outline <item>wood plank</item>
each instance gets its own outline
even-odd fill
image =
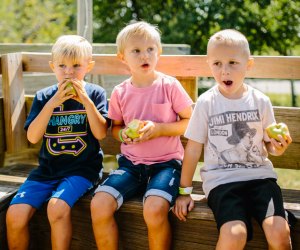
[[[294,56],[254,56],[255,62],[254,67],[247,73],[247,77],[254,78],[264,78],[287,79],[300,79],[300,57]],[[212,77],[211,73],[206,61],[207,61],[206,55],[162,55],[157,66],[157,70],[173,76],[202,77]],[[91,73],[94,74],[107,75],[129,75],[130,73],[128,67],[117,58],[115,54],[94,54],[93,57],[96,63],[94,68]],[[50,53],[22,53],[23,56],[24,72],[52,72],[48,65],[48,61],[50,60]]]
[[[5,134],[5,130],[4,123],[5,125],[4,116],[4,110],[3,101],[3,97],[0,97],[0,167],[2,167],[4,163],[4,159],[6,148]]]
[[[27,141],[25,132],[23,128],[25,120],[25,92],[23,83],[22,62],[22,53],[14,53],[12,54],[8,54],[1,57],[3,80],[2,78],[4,105],[4,112],[5,128],[6,140],[7,152],[17,152],[27,147]]]

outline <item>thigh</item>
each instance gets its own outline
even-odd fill
[[[283,204],[283,200],[281,190],[277,183],[275,179],[264,179],[260,180],[257,180],[252,183],[251,191],[248,196],[251,197],[252,210],[251,208],[252,215],[258,222],[262,226],[263,221],[267,218],[271,216],[279,216],[287,220],[286,213]]]
[[[178,192],[180,182],[181,166],[181,162],[174,160],[162,163],[153,165],[153,169],[151,171],[151,175],[146,189],[145,198],[149,196],[158,196],[163,198],[169,202],[170,206],[174,205]]]
[[[80,176],[69,176],[64,178],[59,182],[59,183],[55,191],[53,191],[51,198],[56,198],[64,201],[65,202],[72,208],[76,201],[85,194],[88,190],[92,188],[92,182],[85,178]]]
[[[248,234],[248,240],[252,238],[252,234],[251,215],[249,213],[247,207],[247,197],[245,197],[246,192],[245,188],[245,183],[241,182],[231,183],[221,185],[217,187],[210,191],[208,198],[208,205],[212,210],[214,214],[215,219],[217,223],[218,230],[226,223],[236,221],[242,221],[246,225]]]
[[[105,192],[110,194],[116,199],[118,204],[118,209],[123,203],[123,202],[129,199],[138,193],[144,191],[145,182],[141,175],[141,165],[134,165],[124,157],[125,159],[119,159],[119,168],[111,172],[107,178],[101,183],[95,191],[95,193],[100,192]]]
[[[50,181],[42,182],[29,180],[27,179],[21,186],[18,191],[16,195],[12,198],[11,205],[16,204],[27,204],[37,209],[39,209],[43,204],[45,202],[49,199],[51,195],[53,190],[55,189],[57,182]]]

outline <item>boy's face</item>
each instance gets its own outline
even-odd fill
[[[131,74],[135,76],[138,75],[143,75],[153,73],[157,64],[160,53],[157,45],[155,40],[150,38],[146,39],[141,36],[134,36],[127,41],[123,54],[117,55],[127,64],[131,71]]]
[[[250,69],[253,63],[253,59],[248,56],[246,52],[241,46],[237,45],[212,44],[208,49],[208,63],[214,78],[218,84],[220,92],[226,97],[232,99],[237,99],[243,96],[243,95],[246,90],[244,83],[244,79],[246,74],[246,71]]]
[[[51,68],[55,74],[58,81],[58,82],[62,82],[65,78],[77,79],[81,81],[83,80],[86,74],[87,73],[92,69],[94,65],[94,61],[87,59],[77,60],[79,61],[75,62],[71,59],[63,59],[60,61],[53,61],[55,62],[50,61],[49,64]]]

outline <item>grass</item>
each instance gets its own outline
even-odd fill
[[[268,95],[271,101],[273,106],[282,106],[291,107],[292,105],[292,100],[291,95],[287,94],[280,94],[270,93],[266,93],[267,97]],[[300,95],[297,95],[296,98],[296,107],[300,107]]]

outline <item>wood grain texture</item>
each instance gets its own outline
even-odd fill
[[[254,56],[254,67],[247,73],[247,77],[254,78],[292,79],[300,79],[300,56]],[[211,73],[206,61],[207,61],[206,55],[161,55],[157,66],[157,70],[173,76],[202,77],[212,77]],[[115,54],[94,54],[93,57],[96,63],[94,68],[91,73],[103,75],[107,74],[118,75],[129,75],[129,70],[127,66],[119,60]],[[24,70],[26,72],[51,72],[48,63],[50,59],[50,53],[22,53]]]

